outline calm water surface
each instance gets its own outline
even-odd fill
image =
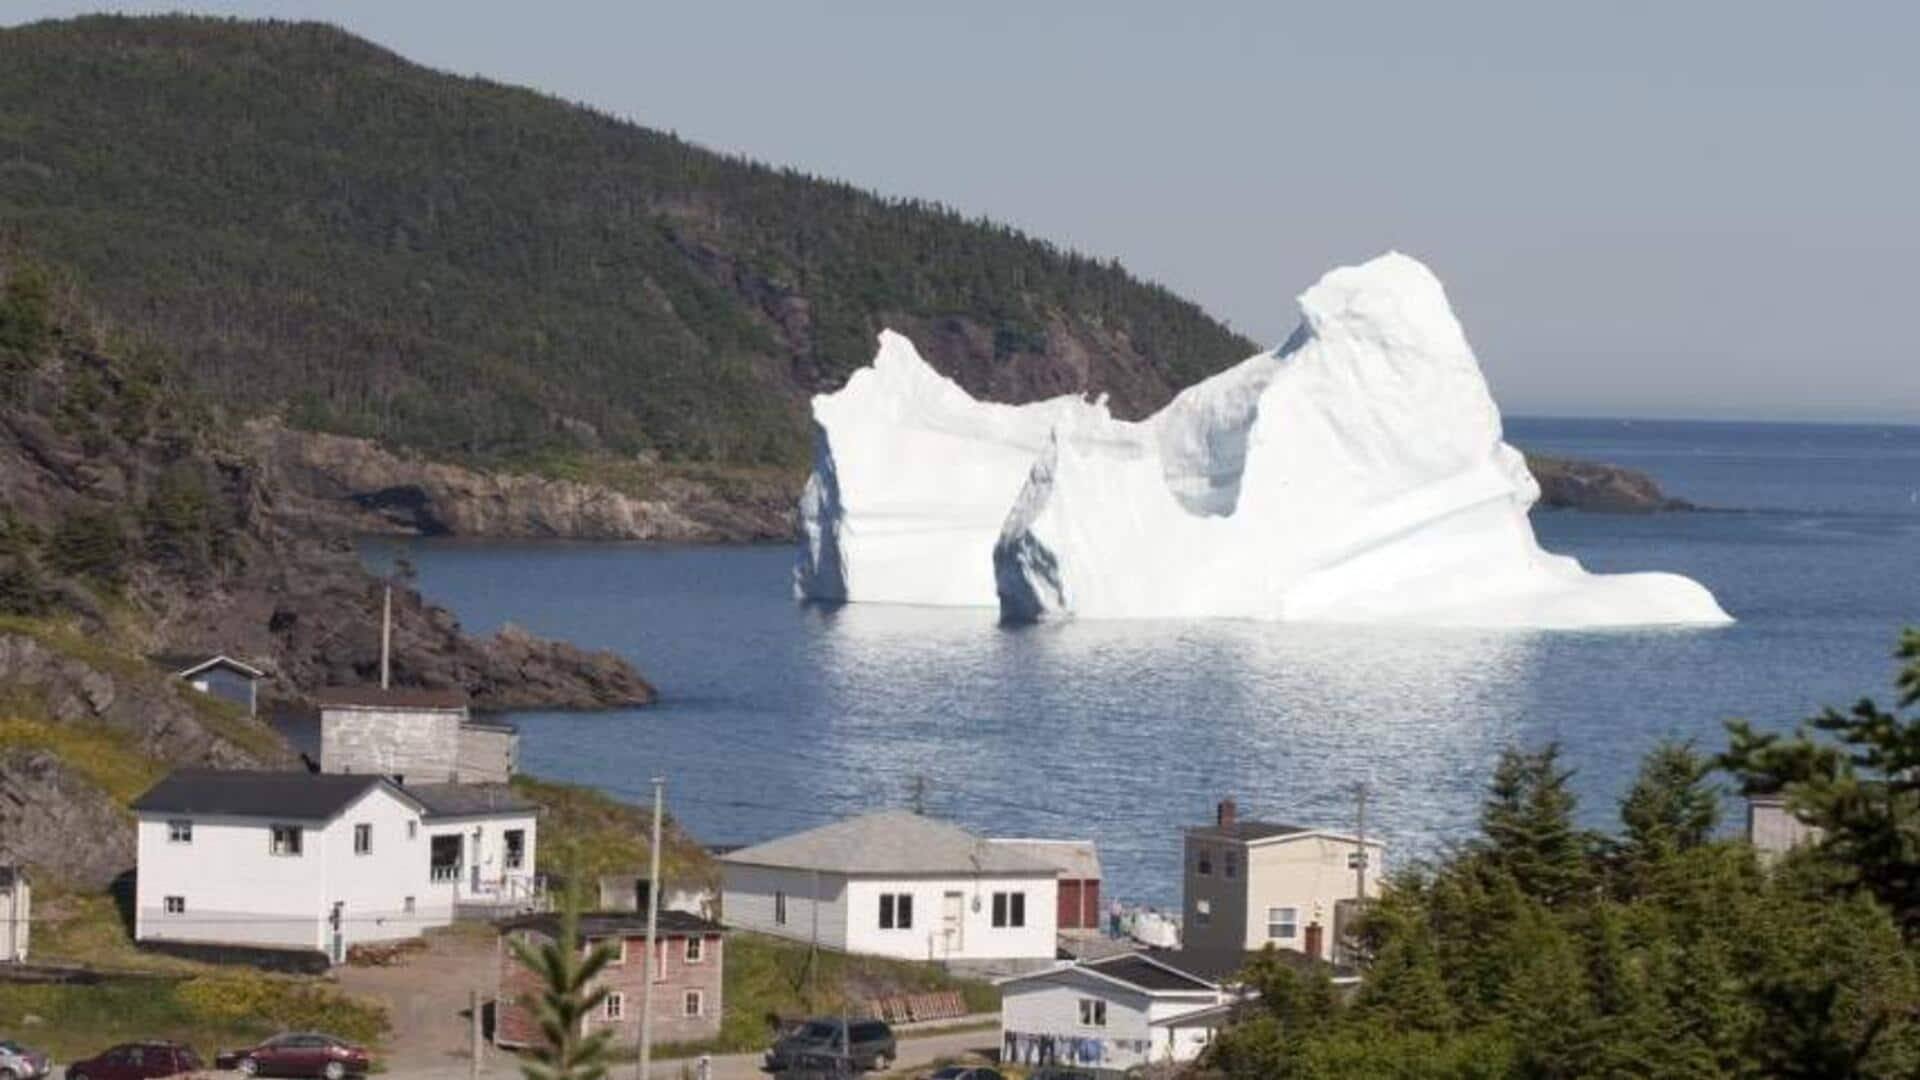
[[[1531,449],[1614,461],[1652,471],[1670,491],[1726,511],[1636,518],[1562,513],[1535,517],[1542,543],[1600,570],[1669,569],[1701,579],[1739,621],[1732,627],[1690,631],[1535,633],[1340,628],[1201,621],[1083,622],[1003,629],[991,611],[850,606],[828,611],[794,604],[788,589],[789,549],[421,542],[367,547],[376,562],[403,548],[420,570],[420,586],[478,631],[508,623],[625,653],[664,690],[660,706],[610,714],[520,714],[525,769],[644,800],[650,775],[666,776],[672,809],[707,843],[751,842],[869,808],[906,804],[920,777],[929,810],[998,835],[1090,836],[1100,842],[1112,891],[1131,900],[1177,904],[1179,826],[1204,820],[1221,794],[1237,795],[1245,815],[1348,826],[1353,780],[1373,786],[1370,819],[1397,858],[1432,853],[1470,833],[1489,768],[1502,746],[1561,741],[1591,824],[1605,826],[1642,752],[1667,735],[1718,748],[1728,716],[1783,728],[1822,705],[1888,693],[1897,629],[1920,622],[1920,428],[1515,420],[1509,438]]]

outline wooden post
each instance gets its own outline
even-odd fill
[[[478,1080],[481,1071],[482,1049],[482,1030],[481,995],[477,989],[470,989],[470,1019],[471,1023],[470,1040],[471,1058],[469,1072],[470,1080]]]

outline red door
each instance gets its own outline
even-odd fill
[[[1061,880],[1059,884],[1057,922],[1059,929],[1077,929],[1083,926],[1081,919],[1082,904],[1081,897],[1081,882],[1077,880]]]
[[[1100,882],[1097,878],[1082,882],[1082,927],[1093,929],[1099,928],[1101,915],[1100,900]]]

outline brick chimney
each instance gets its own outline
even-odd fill
[[[1221,828],[1229,828],[1235,825],[1237,818],[1237,804],[1233,798],[1229,797],[1219,801],[1216,810],[1216,825]]]

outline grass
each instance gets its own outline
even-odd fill
[[[588,907],[597,877],[614,874],[645,874],[648,866],[648,843],[651,825],[650,810],[619,801],[595,789],[520,775],[513,778],[514,791],[540,806],[537,870],[578,882],[589,891]],[[710,855],[669,820],[663,827],[662,875],[669,885],[684,883],[717,887],[717,869]]]
[[[846,954],[823,950],[811,954],[806,944],[749,933],[734,933],[725,944],[724,1011],[720,1035],[709,1041],[661,1046],[661,1058],[709,1053],[733,1053],[760,1049],[771,1043],[777,1018],[861,1011],[873,997],[955,990],[962,994],[969,1013],[994,1012],[999,1008],[999,989],[988,982],[957,977],[932,964]]]
[[[102,971],[188,976],[213,970],[209,965],[177,957],[143,951],[133,943],[123,917],[113,898],[105,894],[65,890],[54,885],[36,886],[34,908],[36,923],[32,943],[35,962],[78,965]],[[0,1011],[0,1026],[10,1019]]]
[[[124,735],[95,725],[59,724],[29,718],[5,707],[12,702],[0,704],[0,752],[12,749],[45,749],[124,805],[145,791],[165,773],[165,765],[134,750]]]
[[[228,972],[188,978],[151,976],[113,979],[93,985],[0,984],[0,1017],[12,1037],[67,1062],[90,1056],[116,1043],[139,1039],[173,1039],[190,1045],[210,1060],[217,1049],[246,1045],[283,1030],[301,1028],[325,1030],[351,1040],[374,1043],[384,1035],[388,1023],[383,1009],[320,984],[250,972]],[[27,1024],[27,1017],[39,1017],[39,1023]]]

